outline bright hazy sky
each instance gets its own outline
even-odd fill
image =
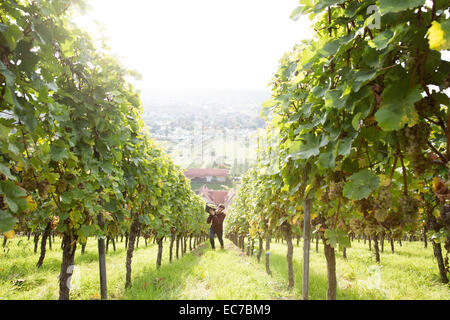
[[[76,18],[76,22],[82,27],[91,31],[95,38],[99,34],[95,25],[95,20],[105,27],[104,33],[113,52],[121,57],[125,65],[138,71],[144,78],[136,86],[144,91],[168,91],[216,89],[265,89],[277,68],[278,62],[282,55],[302,39],[310,38],[309,21],[306,17],[295,22],[289,18],[290,14],[298,5],[298,0],[101,0],[89,0],[91,9],[86,16]]]

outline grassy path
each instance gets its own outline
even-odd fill
[[[255,256],[247,257],[229,241],[225,239],[225,250],[218,249],[212,251],[208,243],[203,243],[200,247],[169,264],[168,242],[164,246],[162,266],[160,270],[156,270],[157,245],[150,244],[146,247],[142,238],[133,256],[132,288],[126,291],[124,289],[126,251],[123,243],[117,243],[117,251],[113,252],[111,246],[106,260],[109,299],[299,299],[301,295],[301,267],[302,244],[294,245],[294,268],[296,284],[294,290],[287,290],[286,245],[281,243],[272,243],[271,258],[272,277],[265,273],[264,256],[259,264]],[[427,299],[450,300],[450,287],[439,283],[437,267],[434,261],[431,248],[424,249],[421,242],[405,242],[402,247],[397,245],[395,255],[385,248],[380,265],[375,264],[373,254],[364,243],[355,241],[352,248],[347,250],[347,261],[342,257],[342,253],[337,253],[338,299]],[[35,266],[39,256],[33,253],[33,242],[21,237],[10,240],[6,248],[0,248],[0,299],[58,299],[58,278],[61,255],[59,238],[53,245],[53,250],[49,251],[41,269],[37,270]],[[90,238],[84,256],[77,251],[75,262],[76,266],[72,281],[71,299],[99,299],[99,287],[96,240]],[[325,299],[327,285],[325,259],[320,245],[317,254],[312,244],[311,253],[311,266],[310,295],[311,299]]]
[[[268,277],[262,264],[258,264],[255,259],[250,259],[229,241],[225,239],[225,249],[211,250],[209,244],[203,244],[191,254],[185,256],[180,260],[170,265],[166,265],[157,271],[152,267],[148,268],[138,277],[134,279],[133,286],[124,296],[128,299],[261,299],[274,299],[282,297],[287,297],[293,294],[284,290],[285,284],[281,276],[273,278]]]

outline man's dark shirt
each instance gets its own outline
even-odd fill
[[[207,219],[207,222],[208,224],[212,222],[211,227],[215,233],[222,233],[223,231],[223,222],[225,218],[226,214],[222,212],[223,213],[216,213],[213,215],[209,215]]]

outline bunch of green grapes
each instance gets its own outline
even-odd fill
[[[420,203],[419,200],[414,197],[410,195],[405,195],[403,194],[398,200],[398,207],[402,222],[405,225],[414,225],[417,220],[419,213],[418,211]]]
[[[373,199],[371,196],[368,198],[364,198],[360,200],[355,201],[356,207],[358,211],[362,213],[366,213],[371,210],[372,210],[373,206]]]
[[[56,185],[56,188],[57,192],[61,194],[61,193],[65,192],[68,188],[68,184],[67,180],[63,177],[61,177],[58,181]]]
[[[320,199],[322,203],[327,203],[331,200],[329,198],[328,191],[327,193],[326,191],[321,194],[321,199]]]
[[[410,158],[414,173],[417,175],[421,175],[430,167],[431,163],[424,154],[423,150],[428,148],[427,143],[429,136],[431,131],[429,125],[424,122],[422,122],[411,127],[405,126],[402,130],[398,131],[398,135],[399,141],[402,147],[405,148],[407,156]]]
[[[429,168],[431,163],[427,158],[422,152],[418,152],[420,153],[414,153],[411,157],[411,164],[412,162],[414,172],[419,176],[424,174],[427,169]]]
[[[422,114],[427,115],[434,115],[440,111],[440,104],[435,102],[432,98],[428,97],[426,97],[423,99],[415,104],[416,110]]]
[[[320,230],[322,226],[326,228],[326,224],[325,226],[326,221],[325,218],[319,216],[314,218],[311,221],[311,225],[316,228],[315,233],[317,235],[321,238],[324,234],[324,232]]]
[[[48,192],[50,188],[50,184],[47,179],[44,180],[39,182],[37,188],[38,188],[39,196],[43,199],[47,199],[48,195]]]
[[[6,203],[4,201],[4,197],[1,193],[0,196],[0,210],[6,210]]]
[[[372,220],[368,220],[364,228],[364,233],[368,236],[373,236],[375,235],[377,230],[377,226],[376,222]]]
[[[30,167],[30,169],[24,170],[22,176],[22,184],[21,182],[22,187],[28,191],[32,191],[36,190],[37,186],[36,179],[33,171]]]
[[[380,187],[377,195],[374,199],[373,204],[373,210],[375,219],[379,222],[384,222],[388,216],[389,212],[389,210],[392,206],[392,195],[388,188],[386,187]]]
[[[330,183],[329,196],[330,200],[334,200],[342,196],[342,194],[344,186],[344,181],[337,182],[331,181]]]
[[[364,226],[361,220],[354,218],[350,220],[349,223],[351,230],[355,232],[355,234],[359,235],[362,234],[364,230]]]
[[[391,234],[391,236],[394,240],[395,239],[401,238],[401,237],[403,234],[403,230],[400,228],[393,230]]]

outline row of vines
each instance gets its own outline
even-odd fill
[[[142,109],[140,98],[130,83],[130,78],[136,76],[135,72],[126,69],[110,55],[104,44],[94,42],[88,35],[69,21],[74,9],[85,10],[85,1],[53,0],[4,0],[0,4],[0,231],[7,238],[16,233],[32,233],[41,237],[41,256],[36,266],[42,266],[49,235],[56,233],[62,237],[62,254],[59,299],[70,299],[70,278],[77,244],[85,245],[90,236],[98,239],[102,299],[106,297],[105,239],[113,239],[122,234],[127,235],[126,288],[131,285],[131,263],[137,234],[154,238],[159,245],[158,262],[160,266],[163,238],[171,238],[171,251],[174,239],[203,238],[206,233],[204,218],[204,201],[193,193],[183,173],[149,137],[140,116]]]
[[[294,285],[292,266],[292,237],[303,235],[304,240],[303,267],[303,298],[308,299],[309,247],[311,234],[323,240],[328,273],[327,299],[336,299],[336,249],[343,250],[351,245],[351,237],[367,237],[374,242],[376,261],[380,262],[378,243],[385,238],[400,239],[407,233],[431,239],[442,282],[448,284],[450,241],[449,169],[450,153],[450,119],[448,89],[450,82],[450,62],[442,58],[443,50],[450,50],[449,2],[442,0],[427,1],[423,0],[396,1],[392,0],[301,0],[300,5],[292,14],[293,20],[307,14],[314,23],[315,37],[297,45],[280,60],[280,67],[272,82],[272,98],[264,104],[261,112],[266,119],[265,141],[260,141],[258,165],[246,174],[234,203],[228,212],[227,236],[241,246],[246,238],[250,244],[257,240],[261,249],[265,240],[267,270],[270,274],[270,242],[272,237],[286,238],[290,288]]]

